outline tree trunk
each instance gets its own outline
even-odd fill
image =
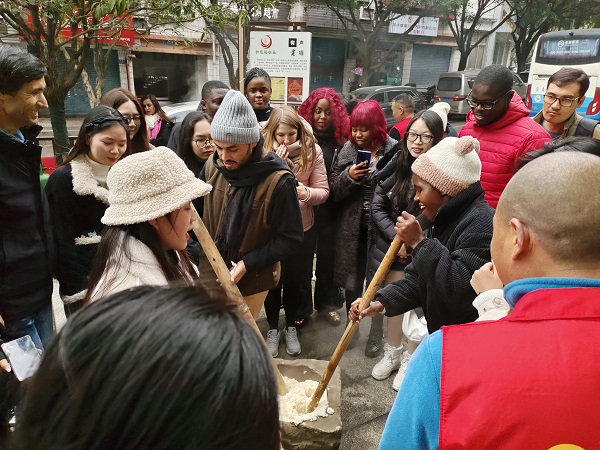
[[[372,49],[366,48],[368,44],[361,44],[365,46],[363,51],[359,53],[361,57],[359,58],[362,62],[363,72],[361,78],[361,87],[365,87],[370,86],[370,79],[372,72]]]
[[[460,71],[465,70],[465,69],[467,65],[468,59],[470,52],[461,51],[461,54],[459,62],[458,69],[456,70]]]
[[[57,165],[61,165],[70,149],[70,144],[66,120],[65,114],[64,95],[54,94],[49,94],[47,99],[49,107],[50,116],[54,139],[53,146],[54,153]]]

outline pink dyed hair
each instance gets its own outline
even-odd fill
[[[350,128],[359,128],[363,127],[369,129],[373,136],[373,141],[376,141],[382,144],[386,142],[387,132],[387,125],[384,113],[379,104],[374,100],[366,100],[358,103],[350,115]],[[356,144],[350,132],[349,138],[352,143]]]

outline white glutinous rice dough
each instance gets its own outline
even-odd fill
[[[311,399],[319,383],[313,380],[299,381],[295,379],[282,376],[288,392],[283,396],[279,396],[279,410],[280,420],[286,422],[296,425],[306,421],[315,421],[320,417],[326,417],[334,413],[334,410],[328,406],[327,393],[326,389],[318,404],[316,409],[311,413],[307,413],[307,409]]]

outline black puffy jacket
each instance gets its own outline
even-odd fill
[[[470,284],[470,280],[475,270],[491,260],[490,247],[492,235],[494,210],[484,200],[482,186],[478,181],[455,196],[440,208],[431,228],[429,235],[415,247],[412,253],[412,262],[406,267],[404,279],[391,283],[378,291],[374,299],[381,302],[386,309],[386,315],[395,316],[419,307],[423,307],[430,334],[442,326],[469,322],[477,319],[478,314],[472,303],[476,295]]]
[[[416,211],[412,205],[414,196],[412,190],[409,196],[403,204],[396,207],[389,195],[395,183],[398,152],[396,153],[386,166],[377,174],[377,186],[375,190],[371,204],[372,234],[369,241],[367,275],[367,280],[370,281],[374,275],[382,261],[390,245],[396,234],[394,230],[394,226],[397,218],[402,211],[406,210],[412,214]],[[391,270],[403,270],[406,265],[396,261],[392,265]]]

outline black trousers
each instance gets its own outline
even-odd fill
[[[340,289],[334,283],[334,260],[336,241],[336,220],[327,221],[319,220],[315,226],[317,230],[316,259],[316,267],[315,274],[317,279],[315,284],[314,299],[314,303],[315,309],[319,312],[325,312],[334,311],[338,309],[342,306],[343,300],[340,294]]]
[[[294,321],[309,317],[312,313],[312,272],[314,252],[316,240],[316,231],[314,226],[305,232],[303,242],[298,248],[295,254],[281,262],[281,278],[279,286],[270,290],[264,304],[268,322],[271,329],[278,329],[279,313],[280,307],[283,302],[287,326],[293,326]]]
[[[362,296],[367,269],[367,250],[368,230],[365,228],[361,228],[358,243],[358,256],[356,269],[356,282],[354,288],[350,290],[345,289],[346,311],[349,311],[351,305],[357,298]]]

